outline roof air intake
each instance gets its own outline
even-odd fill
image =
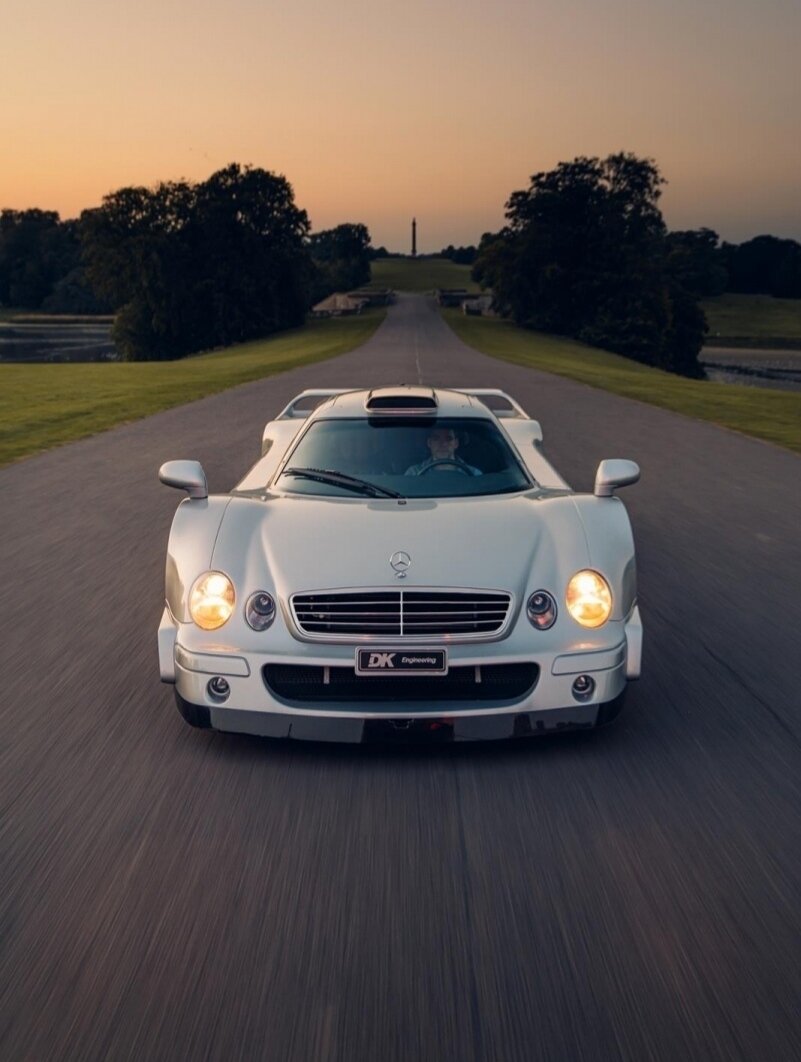
[[[384,415],[399,414],[406,415],[423,414],[430,415],[436,412],[438,405],[435,393],[432,388],[410,387],[383,388],[370,391],[365,402],[365,407],[369,413]]]

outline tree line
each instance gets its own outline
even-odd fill
[[[0,303],[32,309],[66,312],[114,311],[113,339],[126,360],[163,360],[259,337],[302,324],[311,305],[333,291],[360,286],[370,280],[370,235],[365,225],[349,223],[312,234],[307,213],[296,205],[292,188],[285,177],[257,168],[231,164],[201,182],[162,182],[154,188],[127,187],[107,195],[99,208],[84,211],[78,221],[62,222],[53,211],[3,211],[0,217]]]
[[[522,326],[568,336],[692,378],[704,375],[697,360],[707,327],[699,299],[732,291],[801,298],[801,244],[764,235],[739,245],[720,244],[717,234],[709,229],[668,232],[658,204],[665,181],[654,161],[619,152],[606,158],[579,157],[532,176],[529,188],[513,192],[505,206],[507,223],[500,232],[483,235],[472,271],[473,278],[492,291],[496,308]]]
[[[163,182],[152,188],[122,187],[76,220],[62,221],[54,211],[0,211],[0,305],[67,313],[114,312],[114,339],[122,355],[130,360],[172,358],[265,335],[303,323],[308,308],[333,291],[356,288],[370,280],[370,261],[388,256],[386,248],[372,248],[366,225],[352,222],[314,234],[285,177],[257,168],[231,164],[201,182]],[[473,278],[492,291],[496,308],[522,325],[572,337],[675,372],[700,376],[697,358],[707,326],[698,300],[728,291],[801,298],[801,243],[764,234],[738,245],[723,242],[712,229],[668,232],[658,204],[664,180],[654,161],[619,152],[604,159],[580,157],[532,177],[528,188],[513,192],[506,204],[506,225],[497,233],[485,233],[478,246],[444,247],[441,256],[472,266]]]

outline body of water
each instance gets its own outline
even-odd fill
[[[737,348],[705,347],[701,353],[700,360],[704,367],[708,379],[739,386],[756,387],[801,391],[801,350],[770,350],[754,348]]]
[[[93,362],[117,360],[119,356],[112,340],[110,323],[89,321],[77,323],[44,322],[22,323],[13,322],[0,323],[0,362],[25,363],[50,362]]]

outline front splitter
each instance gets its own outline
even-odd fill
[[[444,715],[433,718],[352,718],[310,714],[259,712],[223,707],[194,705],[184,700],[176,690],[176,701],[184,720],[196,727],[281,739],[350,743],[445,743],[469,741],[488,741],[541,736],[604,725],[616,718],[622,707],[625,691],[616,700],[603,704],[578,705],[540,712],[510,712],[482,715]]]

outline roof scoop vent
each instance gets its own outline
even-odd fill
[[[374,389],[369,392],[365,404],[366,410],[371,413],[383,415],[401,414],[406,415],[422,414],[429,415],[436,412],[438,405],[435,391],[431,388],[408,386],[399,387]]]

